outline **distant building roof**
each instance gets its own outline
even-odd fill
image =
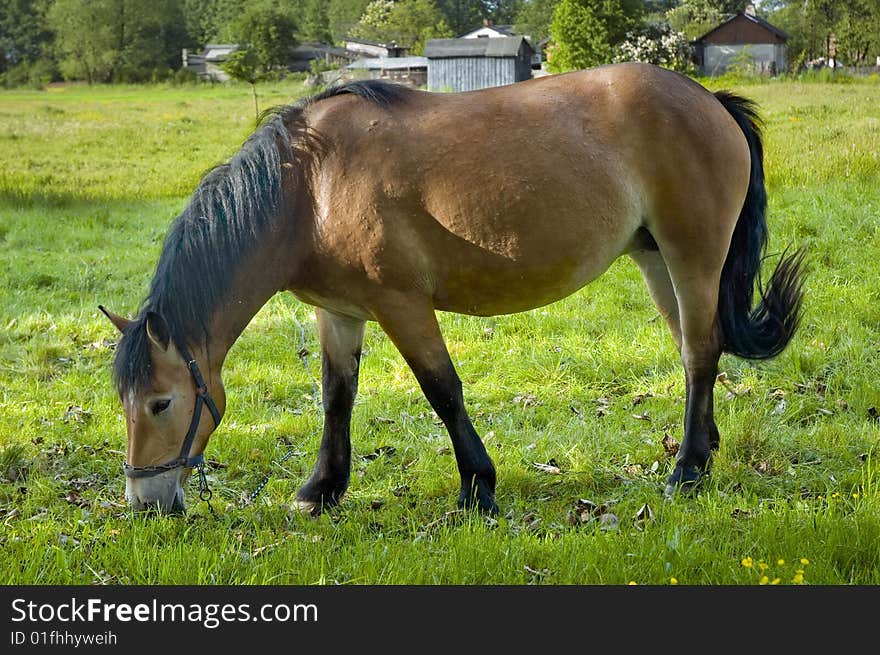
[[[406,56],[410,47],[398,45],[394,40],[387,43],[379,43],[352,37],[345,37],[343,40],[346,50],[357,53],[362,56],[373,57],[383,56],[396,57]]]
[[[203,56],[206,61],[222,61],[231,54],[239,50],[240,48],[239,44],[207,44],[204,49],[201,56]]]
[[[511,37],[483,38],[435,39],[428,40],[425,50],[425,57],[430,58],[487,57],[517,57],[523,44],[527,47],[530,55],[535,51],[524,36],[509,36]]]
[[[739,22],[751,27],[765,30],[771,33],[778,39],[783,42],[787,41],[789,37],[785,32],[758,16],[750,13],[739,12],[729,16],[721,23],[695,40],[695,42],[702,42],[708,38],[717,35],[720,32],[730,30],[734,22]],[[746,43],[758,43],[744,34],[740,41]]]
[[[516,36],[517,34],[513,25],[496,25],[489,23],[491,24],[486,24],[463,35],[459,38],[477,38],[483,35],[493,38],[508,36]]]
[[[363,58],[356,60],[346,67],[352,69],[385,70],[420,68],[426,68],[428,64],[427,58],[419,56],[412,56],[408,57],[375,57]]]
[[[382,47],[382,48],[386,47],[386,44],[352,37],[344,37],[342,42],[351,43],[355,43],[372,46]]]
[[[350,56],[351,52],[343,48],[319,42],[305,42],[296,46],[293,52],[295,58],[316,58],[321,56],[330,55],[342,57]]]

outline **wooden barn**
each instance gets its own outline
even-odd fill
[[[751,6],[744,11],[733,15],[692,43],[694,60],[701,75],[720,75],[727,71],[731,65],[745,59],[750,60],[757,72],[772,75],[782,72],[787,69],[787,34],[755,14]]]
[[[526,38],[522,36],[484,38],[432,39],[427,42],[425,53],[428,63],[427,87],[429,91],[467,91],[510,84],[531,78],[534,50]]]

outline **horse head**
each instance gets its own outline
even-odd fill
[[[225,394],[219,375],[204,379],[201,372],[206,363],[204,350],[191,354],[187,346],[175,342],[165,320],[157,313],[149,311],[134,321],[100,308],[122,334],[117,352],[116,371],[117,388],[126,418],[127,446],[124,468],[126,476],[126,499],[134,509],[177,512],[185,510],[183,486],[193,467],[202,466],[202,454],[225,409]]]

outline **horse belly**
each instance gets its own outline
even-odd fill
[[[435,282],[434,303],[438,309],[476,315],[490,315],[520,312],[551,303],[570,295],[605,272],[614,260],[626,251],[643,220],[637,196],[621,177],[609,177],[606,171],[567,175],[556,170],[543,176],[533,170],[529,186],[541,192],[519,192],[508,188],[506,193],[483,193],[483,201],[467,202],[469,193],[459,185],[457,198],[448,198],[440,210],[435,203],[431,219],[443,227],[442,238],[433,233],[427,252],[433,253],[431,267]],[[591,179],[601,184],[602,194],[585,186],[583,179]],[[501,173],[487,177],[498,185]]]

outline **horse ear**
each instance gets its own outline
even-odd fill
[[[170,330],[164,318],[155,312],[149,311],[146,316],[146,333],[153,345],[163,353],[167,351],[170,343]]]
[[[100,310],[122,334],[123,334],[133,321],[118,315],[107,309],[102,305],[98,305]]]

